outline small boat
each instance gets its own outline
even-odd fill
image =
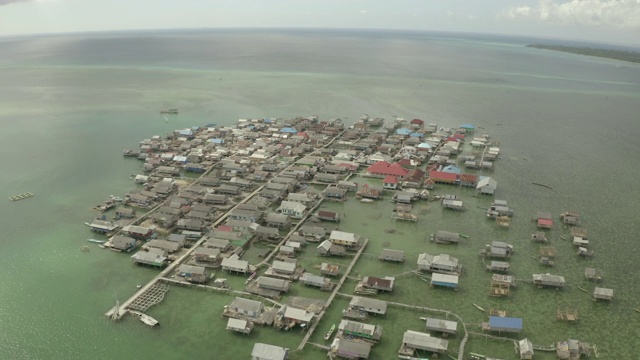
[[[150,316],[149,316],[145,314],[141,314],[140,316],[140,320],[145,324],[149,326],[154,327],[159,325],[159,321],[158,321]]]
[[[485,309],[474,303],[471,304],[478,309],[483,312],[486,312]]]
[[[35,195],[32,193],[28,192],[26,193],[25,193],[9,197],[10,200],[12,201],[16,201],[32,197]]]
[[[255,272],[253,272],[250,276],[245,282],[245,285],[250,283],[255,277],[258,274]]]
[[[166,109],[160,110],[160,113],[165,114],[178,114],[178,109],[174,108],[169,108],[171,109]]]
[[[326,334],[325,333],[324,339],[325,341],[329,340],[335,330],[336,326],[336,324],[334,323]]]
[[[89,238],[91,239],[87,239],[87,241],[94,243],[101,244],[103,244],[107,241],[103,240],[95,239]]]
[[[372,199],[367,198],[363,198],[362,200],[361,198],[361,202],[366,203],[371,203],[375,201]]]
[[[117,196],[111,195],[109,195],[110,199],[114,201],[115,202],[123,202],[123,198]]]

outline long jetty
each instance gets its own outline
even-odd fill
[[[333,291],[330,296],[327,300],[324,308],[317,316],[316,320],[308,330],[304,337],[298,346],[296,350],[301,351],[304,347],[310,338],[313,334],[317,326],[335,297],[338,293],[339,290],[349,276],[350,273],[359,258],[362,254],[369,241],[368,237],[364,242],[361,247],[355,255],[353,259],[345,272]]]

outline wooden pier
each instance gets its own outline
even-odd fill
[[[34,194],[29,192],[25,193],[9,197],[10,200],[13,201],[17,201],[29,198],[34,196]]]
[[[349,266],[331,294],[329,298],[327,299],[325,308],[317,315],[316,319],[309,328],[306,333],[305,336],[297,347],[297,351],[301,351],[312,336],[314,331],[324,315],[343,284],[349,275],[352,269],[368,244],[369,240],[370,239],[366,238],[363,244],[354,257]]]

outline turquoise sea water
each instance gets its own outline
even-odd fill
[[[639,343],[634,335],[639,323],[636,262],[639,161],[636,142],[640,134],[640,68],[635,64],[525,48],[526,40],[465,38],[436,34],[364,32],[326,32],[192,31],[186,32],[121,33],[0,39],[0,107],[1,191],[5,200],[0,202],[0,359],[171,359],[184,358],[247,359],[254,341],[296,347],[302,335],[261,328],[248,338],[227,333],[219,314],[230,298],[188,289],[172,289],[163,303],[149,311],[164,324],[161,329],[149,329],[131,319],[115,325],[102,316],[118,299],[125,299],[156,272],[133,266],[128,256],[94,248],[87,254],[79,250],[92,235],[82,223],[94,216],[90,209],[111,194],[121,195],[135,187],[128,175],[142,171],[139,161],[121,158],[121,151],[153,135],[162,135],[177,128],[210,123],[231,124],[244,117],[287,117],[316,114],[322,118],[341,117],[351,121],[365,113],[390,119],[395,115],[453,127],[465,121],[481,126],[501,143],[504,155],[493,174],[500,184],[497,197],[507,199],[516,212],[512,228],[502,232],[486,221],[477,206],[486,207],[490,198],[473,198],[463,189],[436,190],[461,193],[471,209],[463,214],[444,212],[433,203],[417,224],[393,224],[388,217],[390,203],[369,204],[366,208],[353,201],[329,205],[349,214],[340,227],[372,238],[368,253],[376,254],[386,243],[409,252],[405,265],[379,264],[373,257],[359,262],[355,269],[359,274],[394,275],[413,268],[419,252],[447,252],[460,258],[467,269],[457,293],[433,290],[414,277],[399,277],[399,290],[388,299],[434,307],[450,307],[474,325],[486,319],[471,303],[503,308],[525,320],[525,335],[541,346],[571,336],[597,345],[603,359],[635,359]],[[517,249],[511,265],[518,278],[529,279],[532,272],[549,272],[565,276],[570,288],[561,292],[537,290],[522,282],[508,301],[488,298],[488,278],[477,258],[477,250],[492,239],[511,241]],[[573,247],[558,238],[569,231],[557,225],[550,237],[560,252],[556,268],[542,269],[528,255],[536,255],[537,247],[530,243],[531,217],[538,209],[558,214],[565,209],[581,211],[596,255],[592,260],[577,260]],[[371,359],[394,359],[404,329],[423,330],[416,314],[393,308],[381,322],[385,328],[383,340],[374,350]],[[610,304],[594,303],[576,286],[589,287],[582,275],[585,266],[601,268],[606,276],[602,286],[615,289],[616,300]],[[472,337],[466,349],[508,359],[515,358],[511,344]],[[470,240],[453,249],[424,243],[425,234],[446,229],[470,235]],[[560,306],[578,307],[582,320],[574,326],[556,322],[555,309]],[[336,322],[345,299],[338,299],[312,339],[320,343],[325,328]],[[322,298],[328,295],[310,289],[294,288],[294,295]],[[29,190],[37,196],[14,204],[6,198]],[[325,354],[310,348],[295,359],[322,359]],[[178,107],[181,113],[165,121],[158,109]],[[302,262],[311,266],[317,261],[309,248]],[[553,191],[530,185],[531,181],[550,184]],[[240,287],[243,279],[231,279],[231,284]],[[454,338],[450,349],[457,348],[460,338]],[[341,292],[352,292],[351,282]],[[393,235],[383,231],[395,226]],[[535,358],[552,359],[547,353]]]

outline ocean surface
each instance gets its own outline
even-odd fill
[[[516,212],[511,229],[501,230],[486,220],[482,210],[492,199],[472,197],[469,189],[439,188],[436,192],[458,193],[469,203],[467,213],[443,212],[436,203],[425,204],[417,224],[396,224],[389,219],[391,203],[361,204],[354,201],[326,206],[349,214],[340,228],[372,238],[370,246],[355,270],[358,274],[380,276],[399,274],[414,269],[418,252],[444,252],[459,257],[466,269],[459,292],[433,289],[414,276],[398,276],[396,292],[385,299],[437,308],[448,308],[463,317],[472,331],[488,317],[470,304],[507,309],[510,316],[524,318],[524,336],[541,346],[572,337],[597,345],[601,359],[637,359],[639,315],[640,275],[637,270],[640,159],[637,146],[640,135],[640,65],[612,60],[527,48],[523,45],[537,40],[414,32],[217,30],[102,33],[0,38],[0,169],[0,332],[0,359],[247,359],[255,341],[296,348],[303,334],[261,328],[248,337],[228,333],[220,313],[232,297],[189,289],[172,288],[162,303],[148,310],[163,326],[152,330],[131,318],[114,324],[102,315],[119,300],[123,301],[157,272],[132,265],[128,255],[101,250],[85,240],[94,236],[83,223],[95,216],[91,209],[112,194],[120,196],[137,187],[128,177],[142,171],[139,161],[121,157],[122,149],[135,147],[143,139],[193,125],[232,124],[239,118],[319,115],[323,119],[340,117],[350,123],[361,116],[418,118],[447,127],[471,122],[500,142],[503,154],[492,175],[498,182],[497,198],[506,199]],[[516,252],[510,264],[518,279],[530,280],[532,273],[549,272],[566,277],[568,288],[561,291],[537,289],[522,281],[508,300],[487,297],[490,276],[477,258],[478,250],[493,239],[513,242]],[[559,252],[554,269],[539,267],[536,246],[529,239],[535,228],[530,218],[539,210],[557,215],[566,210],[580,211],[596,255],[592,260],[579,259],[570,243],[560,239],[570,231],[557,222],[549,236]],[[434,316],[392,308],[385,318],[371,320],[384,326],[383,340],[374,348],[370,359],[394,359],[405,329],[425,330],[417,316]],[[605,278],[600,286],[615,289],[615,301],[597,304],[576,287],[593,288],[583,277],[584,267],[602,268]],[[465,350],[505,359],[516,359],[511,343],[472,336]],[[466,233],[470,239],[456,247],[437,247],[424,239],[438,229]],[[383,246],[406,250],[408,259],[404,265],[380,264],[375,256]],[[318,343],[349,300],[339,297],[311,340]],[[555,320],[556,308],[577,308],[582,319],[575,325]],[[292,359],[325,359],[325,353],[308,345],[304,352],[292,354]],[[327,294],[296,286],[294,295],[326,299]],[[300,261],[310,268],[318,263],[311,247]],[[17,202],[8,201],[9,196],[31,191],[36,197]],[[159,115],[159,108],[180,108],[178,116]],[[462,335],[451,338],[450,350],[456,351]],[[553,354],[538,352],[535,359],[554,359]],[[243,279],[230,276],[232,286],[242,287]],[[341,292],[350,293],[355,282],[348,282]],[[550,185],[552,190],[532,185],[531,181]],[[81,252],[80,247],[90,245],[91,252]]]

